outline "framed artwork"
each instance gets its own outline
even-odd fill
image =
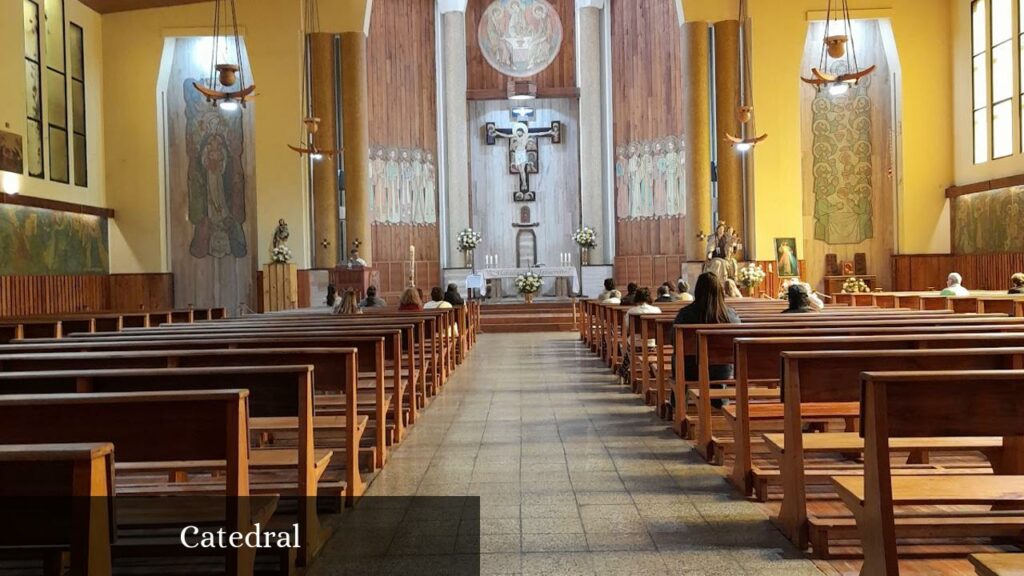
[[[786,238],[776,238],[775,243],[777,262],[777,272],[780,277],[795,277],[799,275],[799,259],[796,239],[791,236]]]
[[[850,276],[854,275],[855,269],[854,262],[850,261],[843,261],[843,276]]]
[[[4,171],[22,174],[24,170],[23,149],[23,140],[21,135],[3,131],[0,131],[0,171]]]

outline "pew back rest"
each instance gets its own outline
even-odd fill
[[[196,392],[224,389],[244,389],[248,390],[249,411],[253,417],[298,417],[304,410],[303,402],[311,395],[312,366],[250,366],[245,367],[82,370],[0,373],[0,398],[23,394],[44,395],[48,394],[89,393]],[[125,459],[124,448],[115,441],[120,461]]]
[[[862,374],[862,402],[861,417],[863,433],[876,439],[898,437],[925,437],[1024,436],[1024,370],[1005,370],[1001,371],[941,371],[866,372]]]
[[[125,462],[199,460],[226,460],[230,462],[240,454],[248,454],[246,407],[249,391],[240,389],[157,392],[51,394],[47,395],[0,395],[0,436],[8,443],[34,444],[79,442],[110,442],[116,447],[118,461]]]

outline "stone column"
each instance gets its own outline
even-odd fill
[[[337,168],[340,158],[326,156],[313,162],[311,186],[313,209],[313,226],[312,241],[314,249],[313,267],[318,268],[333,268],[340,262],[339,203]],[[338,140],[336,131],[337,107],[335,68],[335,34],[327,33],[310,34],[311,96],[313,113],[321,119],[315,139],[316,146],[321,149],[334,149]]]
[[[737,114],[740,84],[739,37],[739,22],[734,20],[715,22],[715,68],[717,149],[718,203],[719,218],[732,227],[746,240],[742,153],[738,152],[725,138],[726,134],[741,136],[741,127]]]
[[[710,101],[710,42],[707,22],[686,22],[682,27],[684,79],[683,102],[687,205],[685,241],[687,259],[692,262],[705,261],[706,241],[697,238],[699,234],[711,235],[714,231],[711,219],[712,208],[711,195]]]
[[[605,0],[577,0],[578,18],[578,47],[577,56],[579,71],[579,127],[581,206],[582,223],[595,229],[599,239],[598,246],[591,250],[590,261],[592,265],[609,264],[610,257],[606,252],[607,240],[610,233],[606,225],[606,204],[604,200],[604,144],[602,94],[602,11],[605,5]]]
[[[444,107],[445,165],[446,184],[445,202],[441,205],[446,217],[447,245],[441,247],[447,254],[447,268],[464,267],[462,257],[455,245],[455,238],[460,231],[470,226],[469,146],[468,141],[468,114],[466,97],[467,83],[467,62],[465,1],[449,1],[441,4],[443,36],[443,57],[444,91],[442,97]]]
[[[347,257],[347,250],[357,238],[361,242],[359,253],[368,265],[372,265],[373,250],[371,225],[372,221],[369,198],[369,133],[368,118],[367,37],[363,31],[341,33],[341,106],[344,141],[345,196],[346,204],[346,233],[348,245],[340,254]]]

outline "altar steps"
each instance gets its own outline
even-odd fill
[[[481,311],[481,327],[484,333],[523,333],[546,332],[568,332],[576,330],[573,314],[573,307],[571,302],[547,302],[530,304],[523,303],[515,304],[483,304]]]

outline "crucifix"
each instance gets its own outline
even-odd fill
[[[554,144],[561,144],[562,124],[554,120],[549,128],[530,128],[526,122],[514,122],[510,128],[497,128],[493,122],[485,123],[486,141],[487,145],[495,145],[498,138],[509,139],[509,174],[518,175],[519,186],[514,195],[514,200],[529,202],[536,200],[536,191],[531,190],[529,175],[539,173],[539,157],[537,139],[541,137],[549,137]]]

